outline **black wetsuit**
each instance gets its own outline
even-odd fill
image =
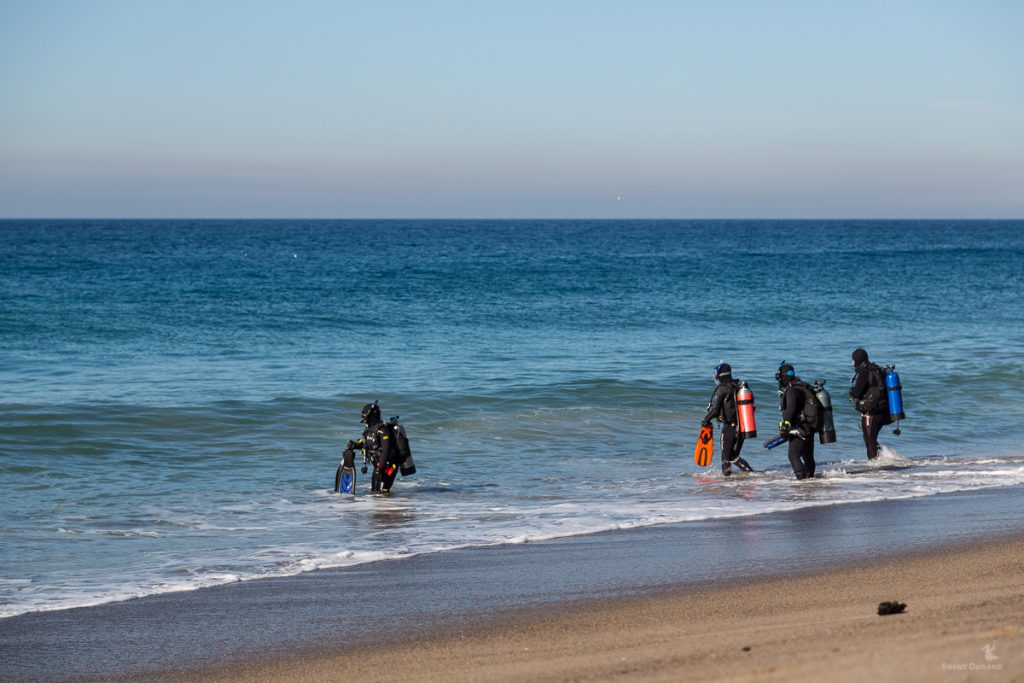
[[[857,366],[855,375],[851,383],[849,394],[861,416],[860,425],[869,461],[879,456],[878,436],[882,427],[890,423],[887,391],[884,379],[884,374],[875,363],[865,362]]]
[[[788,457],[797,479],[813,478],[815,473],[816,465],[814,457],[814,427],[803,422],[805,395],[799,384],[803,384],[799,377],[794,377],[783,391],[780,401],[783,420],[788,421],[793,429],[799,429],[803,436],[789,433]]]
[[[712,419],[718,419],[722,424],[721,428],[722,444],[722,471],[725,476],[730,476],[732,472],[731,468],[733,464],[742,471],[747,472],[753,471],[751,467],[740,455],[745,436],[738,431],[738,416],[735,395],[740,383],[725,378],[715,389],[709,402],[707,413],[702,420],[702,425],[709,425]]]
[[[387,493],[390,489],[396,477],[401,456],[399,449],[393,438],[393,431],[384,421],[373,425],[367,426],[363,433],[363,437],[356,444],[360,447],[374,468],[374,472],[372,480],[372,491]]]

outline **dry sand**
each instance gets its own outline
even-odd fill
[[[1024,681],[1024,537],[952,548],[819,573],[753,581],[741,586],[529,611],[445,635],[341,652],[304,652],[273,661],[255,661],[183,675],[180,680],[268,682],[377,681],[899,681]],[[903,615],[877,616],[879,601],[903,601],[909,606]]]

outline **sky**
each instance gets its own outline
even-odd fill
[[[366,0],[0,0],[0,217],[44,218],[1024,218],[1024,2],[989,0],[786,1]]]

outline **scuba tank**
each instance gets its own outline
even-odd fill
[[[396,437],[396,444],[398,448],[401,459],[400,464],[400,473],[403,477],[416,474],[416,467],[413,460],[406,432],[404,426],[398,423],[399,416],[391,417],[388,425],[392,426]]]
[[[885,366],[885,383],[888,396],[889,416],[891,421],[897,421],[905,419],[902,396],[902,388],[900,378],[896,370],[895,364]]]
[[[755,410],[754,401],[754,397],[746,381],[742,381],[736,392],[736,400],[740,434],[745,437],[757,437],[755,418],[754,415]]]
[[[814,380],[813,389],[815,396],[820,404],[823,415],[822,426],[819,432],[819,442],[822,444],[828,444],[836,442],[836,433],[833,416],[833,412],[831,398],[824,386],[826,381],[822,379]]]
[[[399,426],[399,441],[400,451],[403,455],[403,459],[400,465],[400,473],[403,477],[416,474],[416,467],[409,446],[404,426]]]
[[[896,421],[905,419],[902,396],[902,388],[899,376],[894,365],[885,366],[885,380],[888,396],[888,400],[890,419]]]

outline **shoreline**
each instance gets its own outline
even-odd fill
[[[385,648],[364,646],[340,653],[321,648],[299,651],[276,659],[245,662],[166,676],[168,682],[198,681],[203,683],[332,681],[344,670],[346,679],[374,681],[408,680],[427,681],[663,681],[851,681],[1020,680],[1024,675],[1024,533],[1011,538],[914,553],[909,557],[868,562],[859,566],[755,580],[745,585],[535,609],[443,634],[390,643]],[[907,603],[906,612],[879,617],[878,603],[889,599]]]
[[[1020,514],[1020,486],[907,499],[810,508],[768,515],[639,528],[537,543],[464,549],[276,579],[267,579],[62,611],[36,613],[0,620],[1,677],[5,680],[194,680],[202,670],[227,681],[234,673],[311,660],[326,661],[348,652],[353,660],[377,658],[357,656],[373,643],[388,643],[388,649],[420,648],[490,631],[507,635],[512,623],[531,632],[561,615],[604,614],[630,633],[632,617],[614,616],[634,603],[655,605],[661,600],[740,600],[733,592],[757,585],[774,592],[836,572],[861,572],[935,554],[955,560],[969,549],[983,550],[1002,543],[1018,544],[1024,557],[1024,521]],[[891,595],[874,601],[896,599],[909,602],[905,596]],[[370,670],[364,675],[387,681]],[[448,633],[448,641],[432,638]]]

